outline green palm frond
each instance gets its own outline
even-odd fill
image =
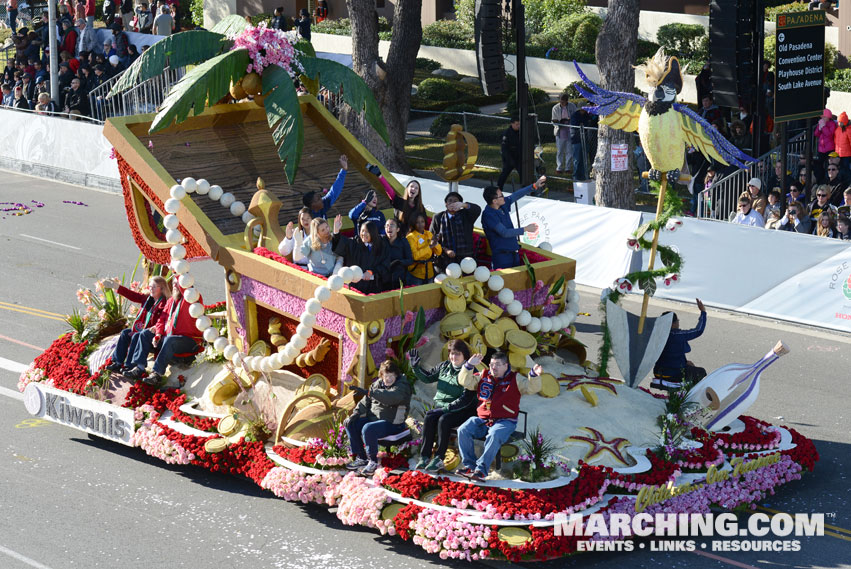
[[[383,139],[389,145],[389,137],[381,110],[371,91],[361,77],[352,70],[346,66],[331,60],[305,57],[301,62],[305,71],[305,75],[312,79],[318,78],[321,84],[333,92],[337,92],[342,88],[344,101],[358,113],[363,111],[367,121]]]
[[[231,84],[245,76],[247,67],[250,62],[249,54],[246,49],[236,49],[219,55],[195,67],[182,78],[169,92],[151,126],[149,132],[153,133],[168,127],[174,121],[180,123],[188,117],[191,109],[195,115],[201,114],[208,104],[214,104],[228,93]]]
[[[212,28],[212,32],[229,36],[237,34],[243,31],[252,25],[243,17],[236,15],[229,15],[220,21]]]
[[[298,96],[291,78],[283,68],[274,65],[268,67],[263,71],[262,78],[263,91],[265,95],[264,104],[269,125],[273,130],[272,135],[279,157],[285,165],[285,172],[290,183],[293,183],[300,159],[304,142],[304,134],[302,116]]]
[[[314,48],[310,42],[303,39],[301,39],[294,44],[294,48],[297,52],[301,52],[304,56],[314,58],[316,57],[316,53]]]
[[[110,92],[110,96],[117,94],[143,81],[162,74],[164,69],[167,65],[177,68],[205,61],[218,54],[225,48],[229,47],[230,42],[224,35],[203,30],[194,30],[179,33],[169,36],[157,42],[140,55],[137,59],[115,84]]]

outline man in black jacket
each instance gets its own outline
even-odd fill
[[[511,119],[510,125],[503,134],[501,145],[502,170],[497,182],[497,187],[502,189],[506,180],[513,170],[517,170],[520,174],[521,151],[520,136],[520,119],[514,115]]]
[[[81,116],[89,116],[89,108],[88,95],[81,86],[81,80],[75,76],[72,80],[70,89],[66,95],[64,107],[64,112],[68,113],[70,118],[74,118],[74,115]]]
[[[436,213],[432,221],[431,231],[442,248],[442,253],[435,262],[436,266],[441,270],[451,263],[460,262],[464,257],[475,257],[473,237],[473,231],[475,222],[481,213],[481,208],[475,204],[464,202],[462,196],[456,192],[450,192],[445,197],[446,211]]]

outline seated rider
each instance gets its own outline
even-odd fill
[[[121,285],[115,280],[108,280],[103,283],[104,288],[115,289],[117,293],[131,301],[141,305],[139,313],[129,328],[122,330],[120,334],[111,357],[111,362],[107,367],[108,371],[119,372],[128,367],[138,339],[137,334],[146,329],[153,329],[155,324],[159,319],[171,293],[171,289],[167,281],[161,276],[152,276],[149,282],[150,293],[146,295],[129,289]]]
[[[411,248],[413,263],[408,266],[407,280],[409,285],[421,285],[431,283],[436,275],[433,261],[434,257],[441,254],[442,249],[435,236],[426,229],[426,215],[418,211],[414,211],[411,216],[411,228],[407,236],[407,240]]]
[[[313,218],[310,223],[310,231],[301,248],[301,254],[306,261],[308,270],[327,277],[335,273],[342,267],[343,259],[333,252],[332,233],[327,221],[322,218]],[[335,228],[342,223],[341,216],[337,215],[335,222]]]
[[[378,230],[380,235],[384,235],[386,218],[383,213],[378,207],[378,197],[375,191],[371,189],[366,192],[363,200],[349,211],[349,217],[354,224],[356,233],[359,233],[362,225],[368,222],[372,222]]]
[[[339,160],[341,167],[336,179],[329,191],[323,195],[323,191],[311,191],[304,194],[302,198],[304,206],[308,208],[312,217],[317,217],[326,218],[329,210],[338,199],[344,184],[348,166],[347,158],[344,153]]]
[[[487,476],[492,462],[502,445],[508,441],[516,429],[521,394],[536,394],[541,388],[541,366],[536,364],[526,378],[511,370],[507,353],[498,350],[491,356],[489,368],[478,375],[473,371],[483,358],[482,354],[475,354],[465,363],[459,374],[459,383],[467,389],[476,390],[479,403],[476,416],[469,418],[458,430],[458,442],[462,464],[459,474],[475,481],[482,481]],[[477,461],[474,446],[474,439],[485,438],[484,451]]]
[[[474,225],[482,210],[478,205],[464,201],[461,195],[456,192],[449,192],[444,199],[446,210],[435,214],[430,229],[437,239],[442,248],[442,253],[435,263],[438,269],[442,271],[451,263],[460,261],[466,257],[475,257],[475,250],[473,238]]]
[[[302,246],[310,234],[311,222],[313,218],[309,208],[304,206],[299,212],[297,217],[298,227],[294,226],[293,222],[289,222],[285,228],[285,237],[280,243],[278,249],[279,253],[285,257],[292,255],[292,261],[297,264],[303,266],[307,265],[308,261],[301,253]],[[322,216],[316,219],[324,219]]]
[[[141,379],[146,370],[148,354],[159,345],[159,350],[154,363],[153,370],[143,381],[149,385],[158,386],[162,381],[162,376],[176,354],[195,351],[202,340],[202,333],[196,328],[196,319],[189,314],[190,303],[183,298],[183,288],[176,283],[171,297],[165,306],[161,318],[155,323],[155,331],[147,329],[139,333],[139,339],[131,361],[132,369],[124,375],[130,379]],[[200,297],[197,302],[204,303]]]
[[[651,387],[668,390],[676,390],[682,387],[683,381],[690,385],[695,383],[707,375],[705,369],[697,367],[690,361],[686,359],[686,354],[691,351],[688,342],[702,335],[705,328],[707,315],[704,305],[700,299],[695,300],[700,313],[697,325],[694,329],[686,330],[681,330],[677,314],[673,312],[673,320],[669,337],[665,346],[654,367],[654,379],[651,383]]]
[[[350,449],[354,459],[345,466],[350,470],[356,470],[363,475],[372,475],[378,467],[378,440],[384,437],[400,433],[407,428],[405,422],[412,395],[411,385],[394,361],[386,360],[379,366],[379,379],[373,382],[368,391],[361,388],[353,388],[357,392],[366,392],[366,396],[359,402],[344,424],[350,440]]]
[[[417,470],[437,472],[443,469],[452,429],[457,428],[474,415],[477,400],[475,391],[466,389],[457,380],[464,363],[471,357],[469,348],[464,340],[454,339],[447,342],[448,359],[427,371],[420,368],[420,357],[416,348],[408,353],[414,375],[422,383],[437,383],[437,390],[434,399],[434,407],[426,413],[423,425],[420,458],[416,466]],[[433,452],[435,437],[437,437],[437,450]]]

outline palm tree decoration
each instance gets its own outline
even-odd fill
[[[343,99],[355,112],[363,112],[366,120],[387,143],[389,139],[382,113],[372,93],[360,77],[347,67],[334,61],[318,58],[309,42],[295,40],[294,34],[266,28],[263,24],[255,28],[239,16],[229,16],[218,23],[211,31],[197,30],[182,32],[167,37],[154,44],[140,56],[114,86],[110,95],[114,95],[161,74],[167,64],[174,68],[195,65],[168,93],[152,123],[149,132],[153,133],[185,120],[191,114],[198,115],[230,93],[237,100],[252,95],[256,103],[265,109],[279,157],[284,164],[287,178],[292,184],[300,161],[304,139],[303,121],[294,80],[298,78],[303,86],[315,95],[321,86],[332,92],[342,91]]]

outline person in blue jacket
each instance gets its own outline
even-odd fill
[[[386,220],[384,214],[378,207],[378,197],[375,190],[371,189],[366,192],[364,199],[349,211],[349,216],[355,226],[356,233],[360,233],[360,226],[367,221],[372,221],[379,230],[380,235],[385,236],[385,224]]]
[[[323,195],[321,191],[311,191],[306,193],[302,196],[302,200],[305,207],[309,208],[312,218],[321,218],[326,219],[328,212],[339,197],[344,184],[348,166],[347,157],[344,153],[339,160],[341,167],[336,179],[329,191]]]
[[[533,223],[519,229],[514,227],[511,218],[511,205],[518,200],[533,191],[543,188],[547,180],[546,176],[541,176],[536,182],[505,197],[501,189],[496,186],[488,186],[483,191],[483,198],[487,205],[481,214],[482,226],[491,250],[492,266],[493,270],[520,265],[519,253],[519,242],[518,237],[527,232],[535,232],[538,228],[537,224]]]
[[[686,354],[691,351],[689,341],[698,338],[704,332],[707,316],[705,307],[700,299],[696,299],[697,308],[701,311],[696,328],[685,330],[680,329],[679,321],[675,312],[673,316],[673,320],[668,340],[654,367],[654,379],[650,387],[668,390],[678,390],[684,382],[692,385],[707,375],[704,368],[697,367],[690,361],[686,359]]]

